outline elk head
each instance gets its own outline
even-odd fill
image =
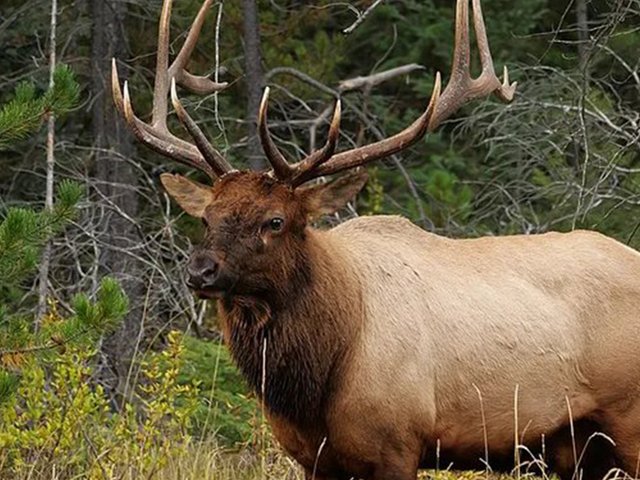
[[[178,55],[170,66],[168,62],[170,16],[172,0],[164,0],[160,22],[152,123],[146,124],[133,113],[127,82],[122,93],[115,59],[112,66],[112,89],[116,106],[137,138],[158,153],[205,172],[211,178],[213,186],[206,186],[179,175],[163,174],[161,180],[167,191],[189,215],[202,219],[207,228],[206,239],[191,255],[188,268],[190,286],[203,297],[254,295],[276,291],[297,275],[304,274],[305,241],[309,218],[338,210],[364,186],[367,177],[356,168],[405,149],[436,128],[466,102],[493,93],[506,102],[513,98],[516,84],[510,84],[506,67],[502,84],[496,76],[490,52],[479,0],[473,0],[473,18],[482,67],[480,77],[473,79],[470,74],[468,0],[457,0],[455,47],[452,76],[445,90],[441,94],[441,78],[438,72],[431,98],[425,111],[412,125],[392,137],[344,152],[336,153],[340,130],[341,104],[337,98],[326,144],[296,164],[289,163],[272,140],[267,127],[268,87],[264,94],[259,112],[258,129],[265,154],[272,168],[266,172],[238,171],[210,144],[196,123],[189,115],[178,98],[176,84],[196,93],[207,94],[224,89],[227,85],[213,82],[208,78],[195,76],[186,71],[185,67],[194,48],[208,10],[213,0],[205,0]],[[169,132],[166,121],[169,93],[178,116],[194,143],[188,143]],[[305,186],[310,180],[352,169],[356,172],[329,183]]]

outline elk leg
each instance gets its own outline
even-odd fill
[[[413,471],[404,470],[399,470],[395,468],[388,468],[387,467],[380,469],[376,469],[375,473],[371,480],[416,480],[417,476],[417,470]]]
[[[305,480],[339,480],[334,477],[328,477],[317,473],[317,472],[314,474],[313,470],[305,469]]]
[[[568,426],[563,428],[550,438],[547,446],[549,454],[549,468],[563,480],[571,480],[577,478],[584,480],[602,480],[609,470],[615,467],[615,460],[612,446],[608,440],[597,434],[603,431],[599,424],[589,420],[578,420],[573,426],[573,430]],[[576,459],[580,464],[575,465]]]
[[[612,435],[616,442],[616,457],[619,461],[620,467],[633,478],[639,478],[640,472],[640,426],[633,425],[635,432],[629,432],[626,428],[620,432]]]
[[[373,476],[370,480],[416,480],[418,467],[416,462],[409,460],[405,457],[396,457],[394,458],[386,458],[384,462],[375,468]]]
[[[626,409],[624,413],[617,412],[613,412],[607,417],[603,423],[606,432],[612,437],[615,442],[614,452],[619,466],[631,476],[638,479],[640,475],[640,401],[630,408]]]

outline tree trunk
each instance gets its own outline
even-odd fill
[[[576,15],[578,34],[578,53],[580,69],[586,77],[588,74],[588,65],[590,52],[589,51],[589,35],[588,12],[588,0],[576,0]]]
[[[49,211],[53,210],[55,154],[55,116],[50,112],[47,124],[46,177],[45,210]],[[51,257],[51,240],[48,240],[44,247],[39,268],[39,289],[38,308],[34,327],[35,331],[38,331],[43,318],[47,311],[48,287],[48,282]],[[57,0],[52,0],[50,25],[49,80],[49,88],[51,91],[54,87],[54,74],[56,67],[56,45],[57,23],[57,11],[58,5]]]
[[[243,0],[243,10],[244,16],[243,29],[245,60],[245,76],[247,87],[247,111],[248,141],[247,156],[250,168],[259,169],[264,166],[263,154],[257,133],[257,116],[262,95],[263,86],[263,79],[262,60],[260,48],[260,33],[257,0]]]
[[[108,338],[104,339],[102,346],[103,362],[100,369],[100,381],[119,398],[128,390],[128,375],[142,323],[140,306],[143,289],[140,266],[131,254],[141,243],[136,227],[129,219],[137,219],[139,204],[137,193],[138,178],[130,160],[134,151],[132,140],[114,106],[111,96],[110,80],[111,58],[127,58],[126,33],[123,26],[128,3],[121,0],[90,0],[91,17],[93,22],[91,59],[92,75],[92,128],[94,147],[96,201],[101,212],[101,220],[97,234],[101,248],[99,260],[99,275],[111,275],[118,279],[130,300],[130,311],[120,328]]]

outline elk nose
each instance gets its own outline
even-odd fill
[[[188,278],[187,283],[190,288],[199,289],[209,287],[213,285],[218,277],[219,269],[219,263],[213,256],[201,254],[200,255],[196,255],[191,258],[187,267]]]

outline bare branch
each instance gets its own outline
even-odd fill
[[[408,64],[381,72],[366,76],[360,76],[344,80],[339,83],[338,92],[345,93],[352,90],[364,88],[373,88],[381,83],[386,82],[400,76],[404,76],[419,70],[426,70],[426,67],[413,63],[412,64]]]
[[[343,31],[344,34],[350,34],[361,25],[372,12],[376,8],[385,0],[375,0],[373,4],[366,9],[362,14],[358,13],[358,17],[354,23]]]

